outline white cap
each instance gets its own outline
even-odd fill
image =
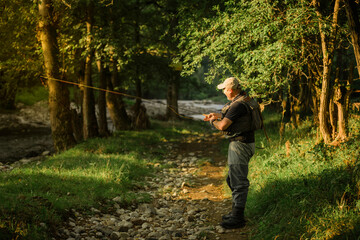
[[[240,89],[240,85],[238,80],[234,77],[230,77],[230,78],[225,79],[225,81],[217,86],[218,89]]]

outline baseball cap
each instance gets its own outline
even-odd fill
[[[218,89],[240,89],[240,85],[238,80],[234,77],[230,77],[230,78],[225,79],[225,81],[217,86]]]

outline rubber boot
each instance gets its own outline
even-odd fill
[[[224,220],[229,219],[232,215],[233,210],[232,212],[231,210],[231,212],[227,214],[222,216],[222,220]],[[232,205],[232,209],[233,209],[235,205],[233,202]]]
[[[232,210],[231,216],[228,218],[222,221],[221,226],[226,229],[230,229],[241,228],[245,226],[246,224],[246,222],[244,216],[244,208],[234,207]]]

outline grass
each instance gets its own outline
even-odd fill
[[[280,116],[273,113],[265,113],[267,132],[271,139],[270,144],[260,130],[256,134],[256,153],[250,163],[249,179],[251,184],[246,211],[249,224],[254,230],[251,234],[251,239],[358,239],[360,235],[360,187],[359,136],[360,125],[358,119],[351,119],[350,124],[351,140],[337,147],[328,146],[315,141],[316,131],[309,120],[297,129],[286,128],[285,135],[281,139],[278,133]],[[177,141],[183,136],[200,133],[210,129],[204,125],[186,121],[169,123],[153,121],[151,130],[138,132],[134,131],[117,132],[114,136],[102,139],[92,139],[81,144],[68,151],[50,157],[38,164],[34,163],[5,173],[0,173],[0,239],[47,239],[50,232],[71,214],[71,209],[86,211],[92,207],[99,208],[115,197],[121,197],[123,205],[149,201],[151,196],[137,193],[137,189],[143,187],[145,177],[151,177],[155,172],[154,163],[161,163],[168,149],[162,147],[163,143]],[[17,101],[26,104],[32,104],[40,94],[27,91],[18,94]],[[224,140],[221,144],[221,151],[226,156],[228,144]],[[46,94],[41,86],[37,91]]]
[[[272,141],[267,142],[262,131],[256,132],[257,147],[265,146],[265,149],[256,149],[256,153],[251,160],[249,167],[249,179],[251,184],[249,193],[246,213],[253,227],[252,239],[357,239],[360,235],[360,208],[359,192],[360,194],[359,133],[360,127],[358,121],[352,118],[351,127],[352,139],[338,147],[328,146],[315,141],[316,132],[312,127],[310,121],[306,121],[299,129],[288,129],[281,140],[276,131],[277,116],[265,116],[268,133]]]
[[[185,135],[194,134],[205,129],[203,125],[178,123],[153,122],[153,128],[146,131],[126,131],[118,132],[112,137],[101,139],[91,139],[65,152],[49,157],[40,163],[35,163],[18,168],[10,172],[0,172],[0,239],[20,238],[25,239],[47,239],[47,235],[69,215],[72,209],[79,209],[86,211],[92,207],[101,208],[103,204],[115,197],[120,197],[123,205],[135,204],[150,201],[151,196],[143,193],[139,194],[137,190],[146,184],[144,178],[153,176],[155,169],[153,165],[162,161],[167,150],[162,147],[162,143],[170,141],[178,141]],[[46,223],[47,227],[41,223]]]
[[[47,100],[48,98],[48,89],[43,86],[34,86],[36,87],[28,88],[22,88],[17,91],[15,102],[18,103],[22,103],[28,106],[30,106],[40,101]]]

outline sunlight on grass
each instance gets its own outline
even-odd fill
[[[154,121],[150,130],[140,131],[118,131],[111,137],[100,139],[95,138],[82,143],[69,150],[48,158],[40,163],[34,163],[17,168],[10,172],[0,172],[0,225],[0,238],[3,230],[10,231],[9,236],[19,237],[19,231],[31,239],[47,239],[44,235],[48,230],[39,226],[39,222],[45,222],[50,225],[55,226],[59,224],[64,214],[70,209],[88,209],[92,207],[98,207],[100,202],[107,201],[119,196],[122,200],[122,205],[151,201],[151,196],[146,192],[138,193],[133,190],[145,185],[145,177],[150,177],[154,175],[154,164],[159,162],[164,158],[167,150],[161,146],[165,141],[178,141],[200,130],[207,129],[201,123],[195,122],[190,125],[178,121],[173,123]],[[23,227],[11,227],[15,224]]]
[[[349,239],[359,234],[360,216],[360,202],[358,193],[360,188],[359,139],[359,124],[351,120],[352,139],[336,148],[314,141],[315,132],[311,126],[311,122],[307,121],[298,129],[287,128],[282,140],[278,135],[278,117],[270,115],[266,118],[272,127],[267,130],[272,141],[268,142],[261,130],[256,133],[256,153],[251,160],[249,173],[250,185],[246,214],[255,232],[251,235],[253,239],[326,239],[344,235]],[[17,229],[29,235],[33,239],[44,239],[45,230],[38,226],[41,221],[56,226],[69,209],[86,209],[99,206],[99,203],[120,196],[124,204],[152,201],[148,193],[138,193],[133,190],[144,184],[145,177],[154,176],[155,164],[166,158],[167,148],[161,146],[166,142],[177,142],[208,130],[208,126],[201,123],[188,124],[188,122],[165,123],[154,121],[152,129],[144,131],[121,131],[106,139],[91,139],[63,153],[49,157],[39,164],[33,163],[6,173],[0,173],[0,223],[13,233]],[[219,150],[226,156],[228,143],[224,139],[219,146]],[[224,186],[228,197],[232,196],[224,181]],[[171,170],[175,166],[165,164],[158,169],[165,167]],[[15,223],[22,227],[12,227]]]
[[[276,132],[270,131],[271,143],[267,142],[261,132],[257,132],[258,140],[265,145],[265,149],[257,149],[255,154],[250,163],[249,179],[251,184],[248,199],[247,214],[255,220],[257,231],[253,239],[268,239],[276,237],[283,239],[293,238],[302,239],[310,238],[323,239],[344,234],[352,236],[360,231],[356,228],[360,222],[360,217],[355,206],[357,197],[357,187],[352,174],[359,155],[359,149],[355,141],[350,141],[338,147],[334,147],[315,142],[314,133],[308,121],[298,129],[287,129],[284,137],[281,141]],[[341,227],[346,221],[347,227]]]
[[[338,147],[329,146],[321,143],[316,143],[316,133],[312,127],[311,121],[305,121],[303,125],[297,129],[292,129],[288,126],[282,140],[278,133],[279,118],[276,114],[265,114],[266,126],[274,126],[266,129],[272,142],[267,141],[262,131],[256,131],[256,152],[249,164],[249,174],[250,186],[246,211],[246,215],[255,226],[252,239],[328,239],[346,235],[349,240],[360,235],[360,215],[359,207],[360,177],[354,177],[360,174],[357,172],[360,154],[358,144],[360,126],[351,118],[350,122],[352,139]],[[231,192],[224,180],[223,185],[226,196],[231,197]],[[228,144],[223,144],[222,151],[225,156]]]

